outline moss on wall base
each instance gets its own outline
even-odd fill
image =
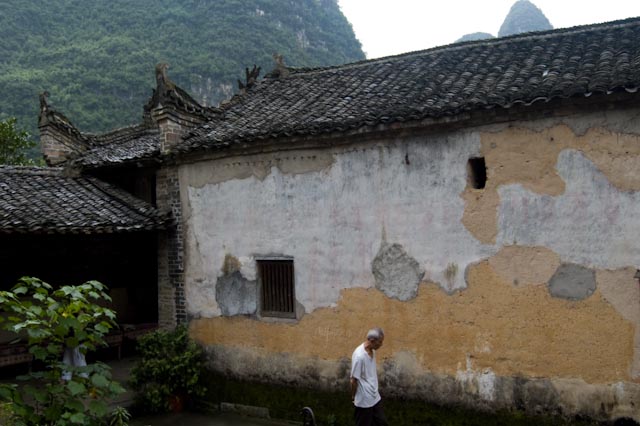
[[[203,402],[207,405],[224,402],[269,408],[270,417],[295,421],[301,421],[300,410],[306,406],[313,408],[318,426],[353,425],[353,408],[349,399],[349,392],[324,392],[316,390],[243,381],[228,378],[218,374],[208,373],[207,378],[209,391]],[[398,399],[384,399],[385,412],[390,425],[399,426],[427,425],[434,426],[581,426],[607,424],[585,419],[567,419],[556,417],[531,416],[519,411],[488,413],[480,412],[458,407],[445,407],[414,400]]]

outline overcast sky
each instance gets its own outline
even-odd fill
[[[485,32],[496,35],[514,0],[337,0],[342,11],[351,23],[357,37],[362,44],[367,58],[373,58],[429,48],[452,43],[466,33]],[[568,27],[640,16],[640,0],[530,0],[541,9],[554,28]]]

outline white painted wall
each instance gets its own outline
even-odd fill
[[[447,291],[465,288],[464,273],[468,265],[489,257],[504,245],[545,246],[558,253],[563,261],[595,268],[615,268],[640,265],[640,194],[617,190],[588,158],[578,151],[565,149],[558,157],[557,171],[566,184],[566,192],[558,196],[536,194],[517,184],[499,187],[498,232],[496,245],[482,244],[471,235],[461,222],[465,205],[460,195],[466,186],[466,166],[469,158],[480,154],[479,129],[445,135],[386,141],[376,144],[363,144],[355,148],[333,148],[333,162],[322,169],[303,173],[285,173],[273,166],[262,180],[249,173],[240,178],[202,184],[209,171],[221,166],[217,161],[181,166],[180,174],[186,238],[186,294],[188,311],[192,315],[209,317],[221,314],[215,299],[215,287],[226,253],[240,258],[243,276],[255,280],[255,256],[274,254],[293,256],[295,260],[296,297],[307,312],[336,304],[342,288],[375,286],[371,265],[383,241],[401,244],[426,272],[424,279],[436,282]],[[591,123],[605,124],[619,131],[640,131],[632,114],[603,112],[580,118],[561,120],[577,131]],[[554,119],[521,124],[541,129],[561,121]],[[448,283],[443,273],[450,264],[456,264],[458,275]],[[492,126],[490,130],[498,131],[501,126]]]
[[[244,259],[243,271],[248,275],[256,269],[251,256],[273,254],[291,255],[295,260],[296,297],[308,312],[335,304],[342,288],[375,286],[371,265],[384,237],[390,243],[399,243],[426,271],[425,278],[438,282],[448,290],[464,288],[464,270],[469,264],[492,255],[496,248],[479,243],[461,223],[465,203],[460,196],[466,185],[466,165],[469,158],[479,154],[479,136],[471,133],[459,133],[454,136],[419,138],[345,150],[335,150],[335,162],[324,170],[300,174],[284,174],[275,166],[263,181],[252,177],[195,187],[188,183],[195,181],[194,170],[182,170],[181,177],[188,189],[189,216],[186,229],[186,259],[187,305],[191,314],[206,316],[220,315],[215,299],[215,285],[226,253]],[[445,282],[444,271],[451,262],[458,266],[458,274],[452,282]]]

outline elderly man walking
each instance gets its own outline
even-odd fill
[[[351,376],[350,382],[351,386],[351,395],[352,401],[355,407],[355,420],[356,426],[387,426],[388,424],[385,418],[380,395],[378,391],[378,381],[375,356],[376,351],[383,345],[384,337],[384,331],[380,328],[374,328],[368,331],[366,340],[354,350],[352,355]]]

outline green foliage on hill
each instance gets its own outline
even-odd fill
[[[339,9],[335,0],[30,0],[5,0],[0,3],[0,100],[0,120],[15,116],[20,127],[37,136],[38,93],[49,90],[51,104],[66,115],[83,131],[99,132],[139,122],[144,104],[155,86],[154,67],[157,62],[169,62],[171,79],[202,101],[213,105],[237,92],[237,79],[244,79],[244,67],[261,66],[264,74],[273,68],[272,53],[282,53],[288,66],[326,66],[364,59],[364,55],[350,25]]]

